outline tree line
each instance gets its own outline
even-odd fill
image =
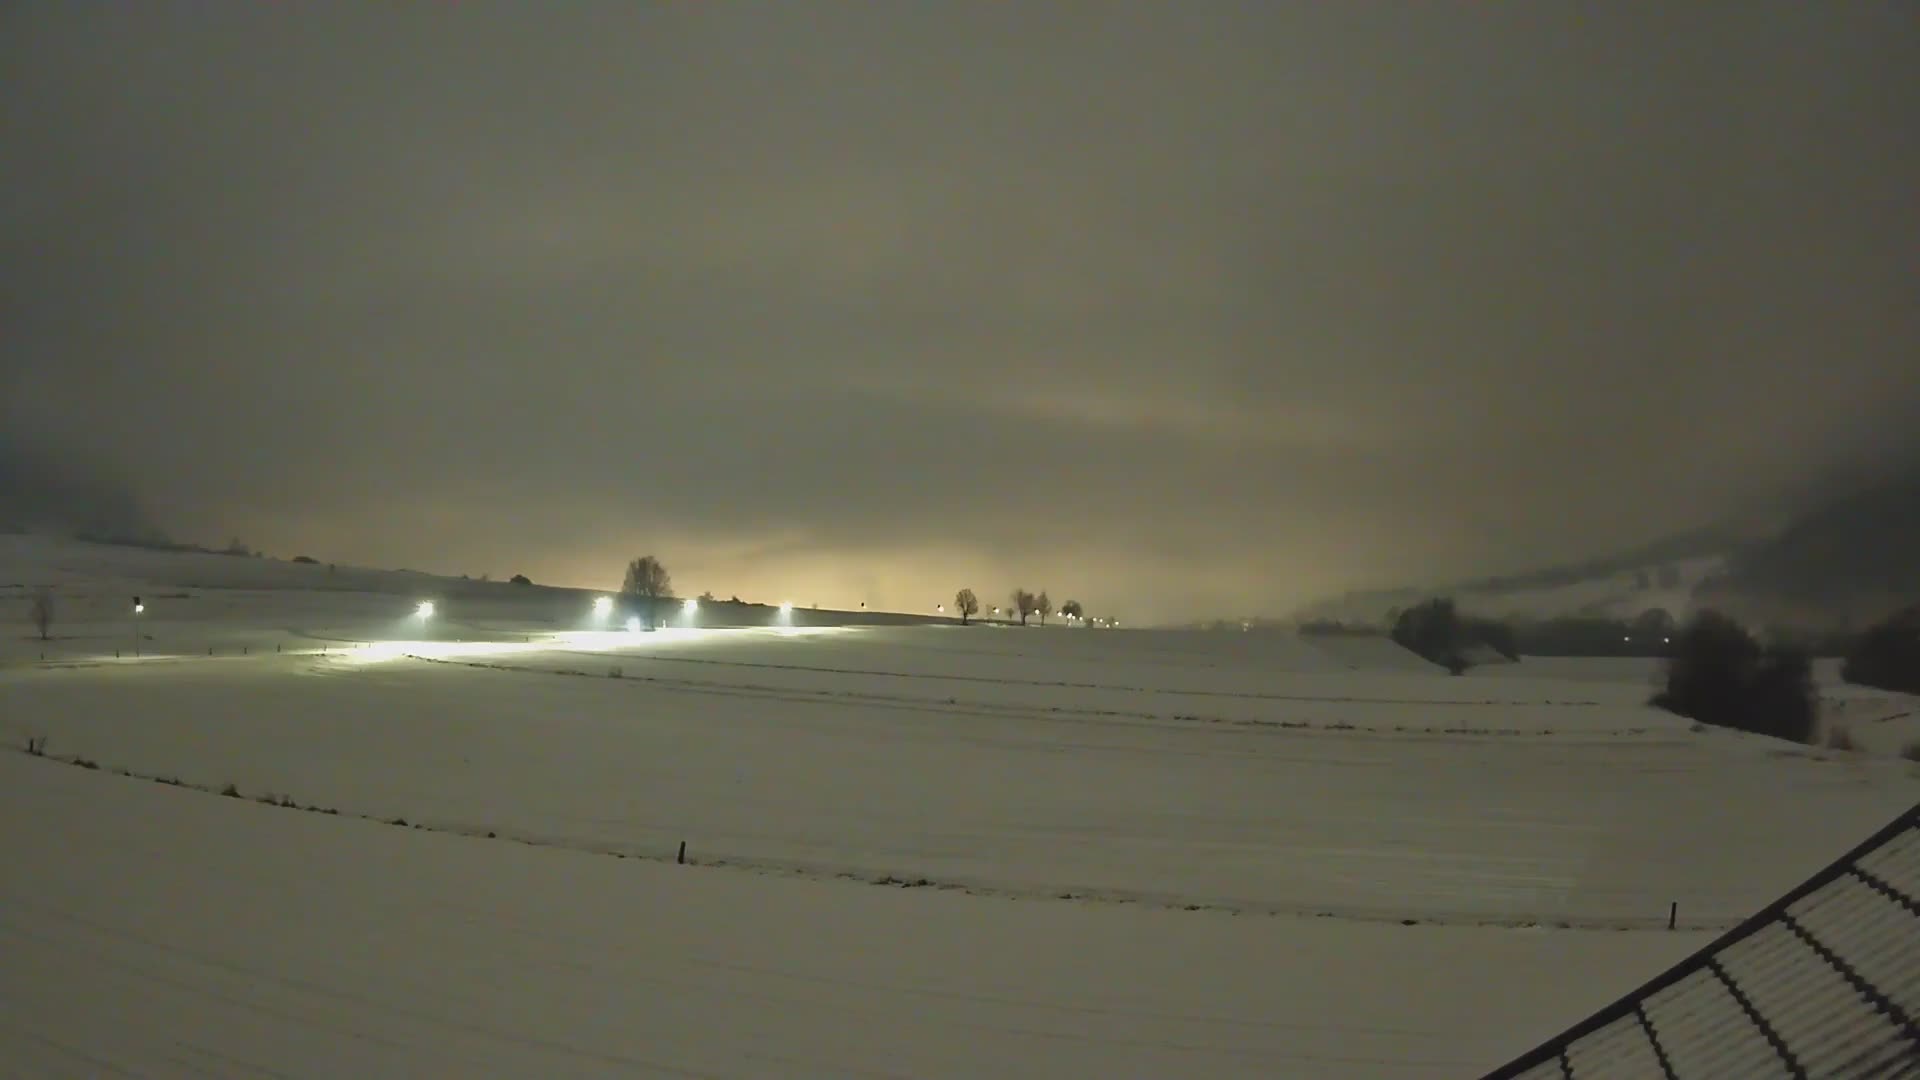
[[[1009,616],[1017,616],[1022,626],[1027,625],[1029,619],[1037,616],[1042,626],[1057,610],[1045,589],[1036,594],[1023,588],[1014,588],[1010,595]],[[962,588],[956,594],[954,604],[964,626],[982,609],[977,594],[970,588]],[[1078,600],[1067,600],[1058,607],[1058,614],[1070,620],[1086,620],[1084,607]]]
[[[673,597],[671,575],[656,556],[646,555],[631,560],[626,567],[621,591],[639,610],[649,626],[659,626],[658,604]],[[1011,590],[1008,615],[1017,615],[1022,626],[1027,624],[1029,619],[1037,617],[1042,626],[1057,610],[1046,590],[1035,593],[1021,587]],[[982,610],[981,600],[972,588],[960,588],[954,598],[954,608],[963,625],[969,624]],[[1058,606],[1057,613],[1070,620],[1086,620],[1084,606],[1077,600],[1068,600]]]
[[[1648,703],[1705,724],[1734,728],[1803,743],[1813,741],[1818,725],[1818,697],[1812,674],[1812,655],[1842,655],[1841,676],[1845,681],[1905,693],[1920,693],[1920,605],[1906,608],[1857,636],[1772,634],[1765,642],[1733,618],[1708,608],[1679,624],[1664,610],[1653,609],[1632,620],[1566,619],[1517,624],[1461,614],[1450,597],[1437,597],[1395,613],[1389,636],[1400,645],[1457,675],[1494,654],[1511,661],[1523,655],[1628,656],[1660,657],[1666,660],[1663,681]],[[1336,624],[1302,628],[1303,632],[1346,633],[1352,628]]]

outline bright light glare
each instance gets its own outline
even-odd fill
[[[779,612],[783,615],[790,615],[793,610],[793,605],[791,601],[783,602],[779,605]]]
[[[694,598],[687,598],[683,604],[683,610],[689,614],[696,612],[698,608],[698,600]]]
[[[424,618],[431,617],[435,611],[435,604],[431,601],[421,601],[416,608],[416,613],[419,617]]]
[[[596,615],[601,616],[605,616],[611,611],[612,605],[611,598],[604,596],[594,598],[593,605],[593,610]]]
[[[140,604],[135,604],[133,609],[135,614],[139,614],[144,612],[144,603]]]
[[[625,623],[626,629],[630,632],[637,632],[641,629],[640,619],[636,616],[630,616]]]

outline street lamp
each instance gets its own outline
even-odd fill
[[[134,617],[133,621],[134,655],[137,659],[140,655],[141,641],[141,633],[139,627],[138,616],[144,612],[144,604],[139,596],[134,596],[132,610]]]
[[[595,597],[592,606],[593,614],[599,618],[605,618],[610,613],[612,606],[611,598],[605,596]]]
[[[419,602],[416,608],[415,613],[419,618],[424,619],[432,617],[435,612],[435,606],[433,602],[429,600],[424,600]]]

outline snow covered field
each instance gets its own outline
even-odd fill
[[[45,736],[49,754],[102,768],[0,753],[0,820],[11,870],[0,883],[0,1057],[29,1075],[246,1073],[262,1065],[289,1075],[1136,1075],[1463,1076],[1491,1066],[1628,989],[1784,890],[1917,799],[1914,767],[1885,756],[1812,751],[1688,725],[1644,707],[1647,671],[1555,660],[1457,680],[1362,641],[981,626],[833,626],[829,613],[795,612],[794,627],[714,628],[695,619],[653,635],[593,629],[586,594],[212,556],[155,554],[0,537],[0,743]],[[29,640],[26,594],[57,582],[56,641]],[[330,816],[259,804],[267,794],[340,811]]]

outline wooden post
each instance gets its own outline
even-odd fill
[[[1670,902],[1670,909],[1668,930],[1675,929],[1677,921],[1677,901]]]
[[[686,855],[686,843],[683,839],[679,845],[677,860],[677,864],[684,864]]]

